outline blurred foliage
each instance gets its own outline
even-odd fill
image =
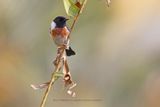
[[[47,104],[48,107],[53,106],[64,106],[68,107],[72,105],[78,107],[84,106],[91,107],[159,107],[160,105],[159,98],[160,100],[160,47],[160,30],[159,32],[160,25],[159,0],[148,0],[147,2],[144,0],[120,0],[122,1],[115,0],[111,3],[110,8],[107,8],[105,0],[93,0],[88,2],[84,12],[80,17],[79,20],[74,29],[71,38],[71,45],[77,53],[76,56],[69,58],[69,63],[74,81],[78,83],[78,86],[74,89],[77,94],[77,98],[84,99],[102,99],[102,101],[77,101],[76,103],[68,101],[58,102],[51,100],[57,98],[71,98],[65,94],[62,85],[62,80],[58,80],[59,83],[55,83],[54,92],[52,91]],[[66,15],[62,0],[47,0],[43,1],[35,0],[1,0],[0,3],[0,107],[38,107],[44,91],[34,91],[29,87],[33,82],[36,83],[47,81],[53,68],[52,62],[56,54],[56,48],[49,36],[49,30],[50,22],[58,15]],[[68,22],[69,27],[71,22]]]

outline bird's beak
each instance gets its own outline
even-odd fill
[[[67,22],[69,19],[66,19]]]

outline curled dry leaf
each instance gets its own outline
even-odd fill
[[[75,97],[76,97],[76,93],[70,90],[67,91],[67,92],[70,96]]]
[[[71,84],[72,84],[72,80],[71,75],[69,69],[69,67],[67,61],[66,56],[64,56],[63,61],[63,72],[64,78],[63,79],[66,87]]]
[[[47,88],[50,82],[45,82],[47,83],[43,83],[39,85],[30,84],[32,85],[30,85],[32,89],[33,88],[35,90],[44,89],[42,88]],[[63,73],[59,72],[55,72],[54,74],[54,78],[56,81],[59,77],[63,77]]]
[[[48,87],[49,83],[50,82],[48,82],[38,85],[31,84],[31,86],[30,84],[31,88],[33,88],[35,90],[42,89]]]
[[[67,92],[70,96],[75,97],[76,95],[76,93],[71,90],[77,85],[73,83],[71,75],[67,61],[66,55],[64,55],[63,58],[63,73],[64,77],[63,78],[65,85],[65,87],[68,87]]]
[[[75,82],[73,85],[69,87],[69,91],[70,90],[77,86],[77,84]]]
[[[71,75],[67,74],[64,76],[64,81],[65,87],[66,87],[71,84],[72,84]]]
[[[76,93],[73,91],[71,90],[75,87],[76,87],[77,84],[75,82],[73,85],[68,88],[67,92],[70,96],[75,97],[76,97]]]

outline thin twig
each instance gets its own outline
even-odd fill
[[[84,0],[79,11],[77,15],[74,19],[74,20],[70,29],[70,33],[68,37],[68,39],[69,39],[72,31],[77,21],[79,16],[83,9],[87,1],[88,0]]]
[[[55,78],[55,74],[54,76],[55,72],[58,72],[61,64],[60,61],[61,63],[61,59],[64,53],[64,50],[66,49],[63,49],[60,55],[60,58],[58,58],[58,64],[57,64],[55,69],[53,73],[52,74],[51,79],[49,83],[48,88],[46,90],[45,94],[41,103],[40,107],[44,107],[45,104],[49,93],[52,86],[56,79]]]
[[[40,107],[44,107],[48,96],[51,88],[56,79],[55,78],[55,74],[54,76],[55,72],[58,72],[61,64],[60,61],[61,63],[61,58],[62,58],[65,51],[65,48],[63,48],[61,52],[60,57],[59,57],[57,62],[58,62],[55,68],[55,69],[52,74],[51,79],[45,93],[42,100]],[[81,9],[83,8],[81,8],[78,13],[78,14],[75,18],[73,23],[72,24],[71,28],[70,29],[70,33],[68,37],[69,38],[73,29],[78,18],[81,12]],[[84,6],[87,1],[88,0],[84,0],[82,4],[82,7],[84,7]]]

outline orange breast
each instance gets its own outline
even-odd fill
[[[57,35],[64,37],[68,37],[69,33],[68,29],[65,27],[63,28],[56,28],[52,30],[50,31],[52,32],[50,32],[53,38],[55,38],[55,36],[59,36]]]

